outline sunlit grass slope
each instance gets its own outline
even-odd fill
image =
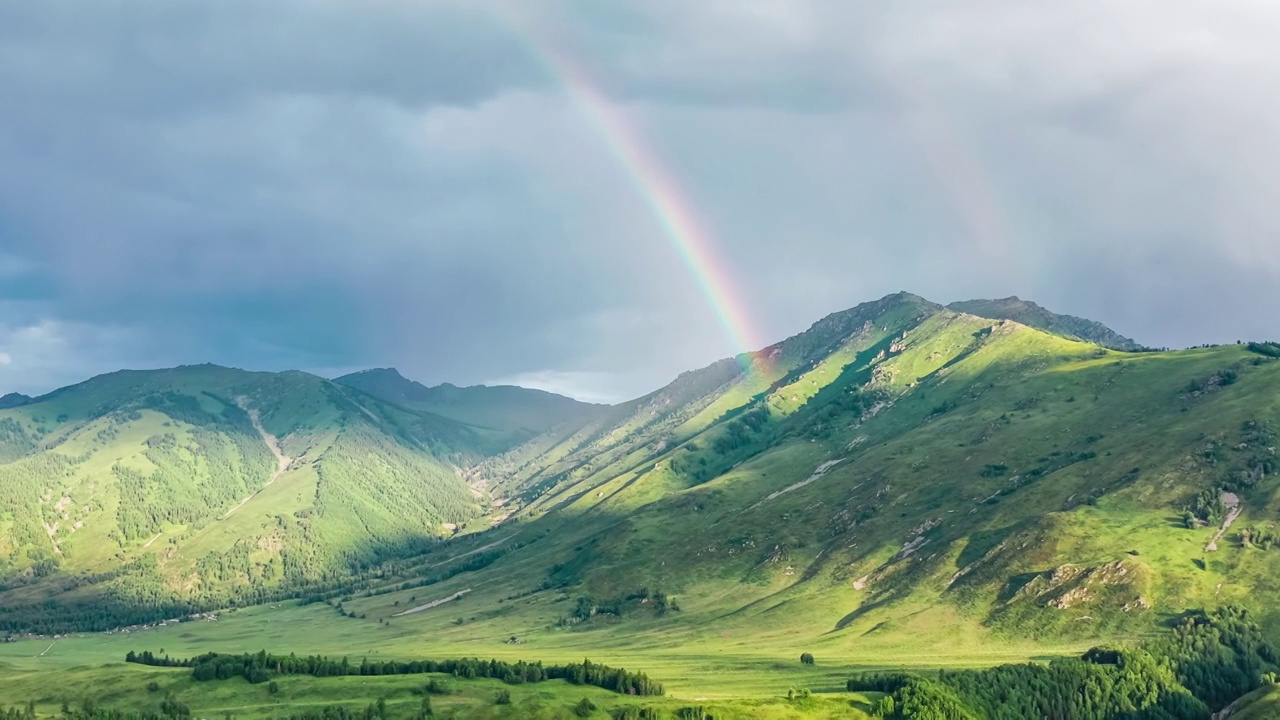
[[[1241,537],[1269,534],[1277,506],[1274,460],[1280,365],[1241,345],[1161,353],[1123,353],[1005,321],[956,313],[903,294],[830,317],[803,335],[764,351],[773,361],[764,372],[744,370],[741,362],[696,371],[571,437],[514,452],[500,468],[515,514],[485,542],[513,535],[526,541],[485,568],[430,587],[441,598],[462,589],[474,621],[436,610],[404,618],[425,633],[570,636],[578,643],[606,642],[616,647],[704,644],[739,649],[783,639],[794,649],[849,656],[873,647],[888,657],[928,656],[955,647],[998,647],[1034,641],[1060,646],[1127,638],[1154,631],[1162,619],[1188,608],[1243,603],[1272,625],[1280,554]],[[423,589],[353,600],[362,612],[381,615]],[[676,596],[680,611],[651,612],[638,591]],[[1239,499],[1239,515],[1211,546],[1229,515],[1224,493]]]

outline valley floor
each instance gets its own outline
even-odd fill
[[[438,713],[453,707],[460,717],[558,717],[585,696],[603,709],[632,704],[676,710],[693,705],[717,706],[717,717],[861,717],[868,698],[843,691],[849,675],[868,669],[974,667],[1080,652],[1082,646],[956,646],[953,650],[895,651],[869,643],[864,650],[819,657],[815,666],[802,665],[792,649],[779,642],[744,646],[731,639],[671,645],[649,636],[646,641],[604,628],[583,632],[545,632],[512,644],[504,637],[472,628],[473,639],[450,638],[448,633],[407,632],[377,620],[341,617],[328,605],[283,603],[222,613],[217,620],[193,620],[151,629],[30,639],[0,645],[0,707],[36,702],[39,713],[56,714],[65,700],[75,706],[91,698],[101,707],[150,708],[171,692],[200,716],[268,717],[292,709],[341,703],[360,709],[382,697],[397,712],[409,713],[422,699],[411,691],[422,686],[425,676],[315,678],[295,676],[280,678],[278,695],[239,679],[204,683],[192,682],[189,669],[146,667],[122,662],[126,652],[146,650],[179,658],[212,651],[320,654],[359,660],[474,657],[554,662],[593,661],[646,673],[666,686],[666,698],[630,698],[590,687],[572,686],[559,681],[513,687],[486,680],[460,682],[457,695],[433,699]],[[492,705],[493,694],[506,687],[513,693],[512,707]],[[809,689],[815,696],[808,701],[787,702],[789,689]]]

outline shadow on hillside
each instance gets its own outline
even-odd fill
[[[873,611],[887,606],[892,603],[895,598],[891,595],[861,606],[849,613],[839,620],[831,630],[823,634],[829,634],[843,630],[861,618]]]
[[[877,632],[891,627],[891,623],[888,621],[881,621],[868,630],[862,633],[863,638]]]
[[[997,595],[997,603],[1004,604],[1010,602],[1016,597],[1017,593],[1023,589],[1027,584],[1043,573],[1039,572],[1028,572],[1009,576],[1005,582],[1001,587]]]

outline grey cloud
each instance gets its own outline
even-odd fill
[[[1043,9],[996,0],[959,3],[551,2],[126,2],[90,5],[52,0],[0,7],[0,271],[0,385],[29,390],[126,365],[213,361],[252,367],[334,369],[391,364],[427,382],[525,381],[604,398],[638,394],[693,366],[736,352],[635,185],[538,55],[547,43],[589,72],[635,124],[713,234],[725,272],[738,283],[756,333],[768,341],[802,329],[822,314],[904,288],[938,300],[1020,293],[1060,311],[1094,317],[1148,343],[1173,345],[1280,333],[1256,308],[1278,304],[1280,189],[1269,166],[1280,150],[1274,95],[1264,91],[1280,64],[1267,32],[1280,12],[1260,3],[1229,2],[1209,13],[1194,3],[1082,3]]]
[[[0,11],[0,39],[4,44],[7,87],[25,97],[55,98],[73,107],[90,101],[97,111],[170,117],[199,112],[240,99],[281,94],[369,96],[391,99],[406,104],[471,104],[512,85],[542,83],[540,70],[529,65],[526,51],[511,42],[510,31],[463,2],[406,3],[383,0],[357,4],[331,0],[298,0],[205,2],[148,0],[95,4],[54,0],[40,3],[7,3]]]

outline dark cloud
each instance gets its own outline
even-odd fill
[[[777,339],[836,309],[904,288],[940,300],[1020,293],[1060,311],[1095,317],[1147,343],[1177,345],[1280,334],[1261,308],[1280,302],[1280,188],[1270,164],[1280,150],[1274,93],[1265,92],[1280,63],[1268,33],[1280,10],[1236,1],[1209,12],[1191,3],[1079,3],[1045,10],[1008,2],[855,4],[661,0],[643,3],[451,1],[411,2],[125,0],[94,3],[0,3],[0,390],[38,391],[118,367],[211,361],[257,368],[300,367],[324,372],[391,364],[427,382],[517,381],[606,400],[640,393],[691,367],[737,351],[632,180],[545,61],[548,50],[581,67],[620,106],[713,233],[723,271],[737,282],[756,335]]]

